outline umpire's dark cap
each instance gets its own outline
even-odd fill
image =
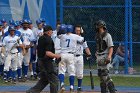
[[[43,29],[44,31],[45,32],[46,32],[50,30],[53,30],[51,26],[47,25],[46,26],[45,25]]]

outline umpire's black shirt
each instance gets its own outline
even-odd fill
[[[42,58],[48,60],[48,61],[52,61],[53,58],[50,58],[46,56],[46,51],[51,51],[49,52],[55,53],[54,44],[54,43],[51,37],[46,34],[42,36],[41,36],[38,41],[37,52],[38,58]]]

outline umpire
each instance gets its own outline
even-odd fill
[[[39,76],[40,74],[40,79],[35,86],[26,91],[26,93],[40,93],[49,83],[50,85],[50,93],[58,93],[58,86],[57,67],[56,63],[54,63],[53,59],[56,58],[56,59],[60,59],[60,55],[56,54],[54,54],[55,52],[53,40],[51,39],[52,31],[52,27],[47,25],[47,26],[44,27],[44,35],[39,38],[38,43],[37,49],[38,61],[39,61],[38,63],[40,71]]]
[[[97,60],[98,72],[98,76],[100,77],[100,81],[101,93],[106,93],[108,87],[109,92],[112,93],[116,93],[116,91],[112,80],[110,76],[109,75],[109,68],[112,56],[113,50],[113,45],[114,47],[111,35],[107,32],[107,30],[106,23],[102,20],[98,20],[100,21],[97,21],[95,25],[96,31],[96,50],[97,48],[96,53]]]

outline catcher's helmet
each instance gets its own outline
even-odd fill
[[[104,27],[102,28],[107,29],[106,24],[103,20],[98,20],[95,24],[95,28],[98,29],[101,27]]]

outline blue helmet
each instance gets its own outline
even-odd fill
[[[15,27],[20,26],[19,20],[18,22],[17,20],[14,24]]]
[[[42,22],[46,22],[45,19],[46,18],[40,18],[39,20]]]
[[[31,24],[32,24],[32,20],[28,20],[28,23]]]
[[[2,20],[1,18],[1,22],[4,23],[7,21],[3,18]]]
[[[63,24],[61,24],[59,30],[59,31],[61,34],[65,34],[67,31],[67,25]]]
[[[15,21],[14,23],[14,20],[10,19],[12,20],[9,20],[9,24],[12,25],[14,25]]]
[[[38,25],[42,23],[43,22],[39,19],[40,20],[36,20],[36,24]]]
[[[14,26],[9,26],[8,31],[15,31],[16,30]]]
[[[2,22],[0,20],[0,26],[3,26]]]
[[[20,20],[19,23],[21,25],[22,25],[22,21],[24,20]]]
[[[23,19],[22,22],[22,24],[29,24],[29,21],[27,19]]]
[[[71,25],[67,25],[67,33],[70,32],[72,33],[74,29],[75,28]]]

